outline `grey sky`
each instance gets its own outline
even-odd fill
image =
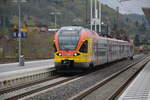
[[[143,14],[143,12],[141,8],[144,7],[149,7],[150,9],[150,0],[133,0],[122,2],[121,5],[118,1],[120,0],[100,0],[103,4],[107,4],[109,6],[116,9],[117,6],[119,6],[121,14],[122,13],[134,13]]]

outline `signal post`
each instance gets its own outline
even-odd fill
[[[94,0],[94,3],[93,0],[91,0],[91,21],[90,25],[91,23],[90,27],[91,25],[91,30],[93,30],[98,33],[102,32],[101,31],[101,4],[100,0],[98,1],[99,0]],[[94,30],[93,28],[94,26]]]

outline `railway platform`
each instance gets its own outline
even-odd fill
[[[150,61],[144,68],[133,81],[122,94],[119,98],[118,100],[150,100]]]
[[[3,88],[10,87],[10,86],[18,83],[22,83],[28,80],[32,80],[40,78],[47,77],[50,73],[53,69],[54,71],[54,64],[53,59],[48,59],[50,60],[45,60],[31,61],[25,62],[25,65],[23,66],[19,66],[19,64],[17,63],[1,64],[0,65],[0,89]]]
[[[0,65],[0,90],[3,89],[19,85],[19,84],[28,83],[33,81],[37,81],[42,79],[49,78],[49,76],[53,76],[57,73],[56,72],[54,65],[53,59],[48,59],[50,60],[45,60],[31,61],[25,62],[25,66],[19,66],[19,64],[17,63],[1,64]],[[139,55],[135,55],[134,58],[137,58],[142,55],[140,53]]]
[[[17,63],[1,64],[0,65],[0,74],[4,73],[8,72],[6,73],[14,71],[16,72],[20,70],[32,69],[31,68],[33,69],[36,68],[44,67],[42,66],[53,67],[50,65],[54,65],[54,63],[52,59],[48,60],[44,60],[32,61],[25,62],[25,66],[19,66],[19,64]]]

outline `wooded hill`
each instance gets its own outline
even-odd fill
[[[57,15],[57,28],[60,28],[61,26],[80,25],[86,27],[88,27],[90,22],[90,0],[27,0],[27,2],[23,3],[21,3],[21,19],[22,25],[27,24],[28,26],[32,26],[47,25],[49,29],[50,28],[54,28],[54,15],[52,15],[52,12],[58,12],[61,14]],[[18,8],[17,3],[13,2],[9,2],[12,0],[0,0],[0,56],[4,57],[8,56],[13,57],[11,56],[16,57],[17,55],[17,49],[18,43],[16,39],[12,39],[10,34],[12,33],[10,29],[12,25],[17,25],[18,23]],[[102,21],[110,27],[110,32],[127,34],[133,37],[136,34],[144,34],[150,32],[146,30],[147,22],[144,16],[134,14],[134,16],[132,15],[127,15],[119,14],[119,16],[117,19],[117,11],[105,5],[102,5]],[[23,50],[22,53],[26,56],[31,56],[44,57],[48,55],[53,55],[52,49],[52,45],[53,35],[43,33],[41,34],[37,34],[39,33],[34,31],[27,35],[29,36],[25,39],[23,39],[23,47],[22,45]],[[10,44],[9,48],[6,46]],[[5,42],[5,44],[3,40],[7,41]],[[118,23],[117,25],[117,21],[118,19]],[[141,17],[136,17],[139,16]]]

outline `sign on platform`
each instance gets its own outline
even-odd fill
[[[13,38],[17,38],[21,37],[22,38],[26,38],[27,37],[27,33],[25,32],[21,32],[21,34],[20,36],[18,32],[13,32],[12,36]]]
[[[21,38],[26,38],[27,36],[27,32],[21,32]]]
[[[12,37],[14,38],[18,38],[19,36],[18,37],[18,32],[13,32]]]

